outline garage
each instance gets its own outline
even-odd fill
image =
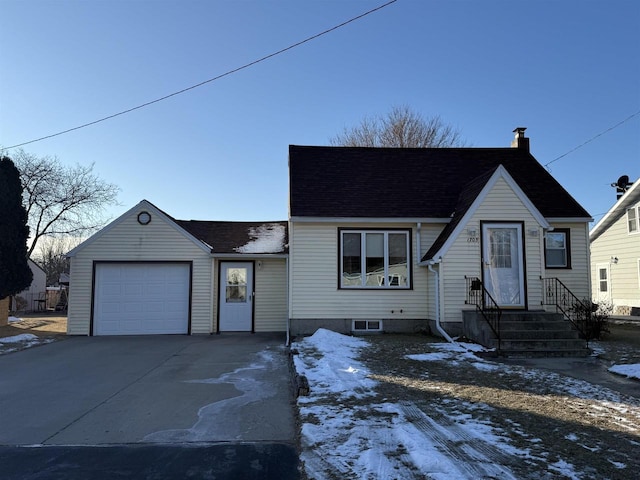
[[[98,335],[190,334],[189,322],[191,262],[173,262],[113,263],[95,263],[95,277],[92,334]]]

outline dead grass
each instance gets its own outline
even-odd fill
[[[0,326],[0,338],[10,337],[28,333],[36,336],[43,340],[61,340],[66,338],[67,318],[66,313],[60,312],[48,312],[44,313],[38,313],[14,315],[22,319],[20,322],[11,322],[5,326]],[[4,348],[13,352],[21,349],[21,343],[15,343],[5,347],[0,344],[0,354]]]

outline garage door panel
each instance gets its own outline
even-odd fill
[[[96,264],[95,300],[94,305],[94,335],[169,334],[188,334],[190,268],[188,264],[160,264],[118,264]]]

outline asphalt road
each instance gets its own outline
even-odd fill
[[[207,336],[76,337],[0,357],[0,475],[4,478],[151,478],[155,479],[172,478],[297,478],[297,459],[293,402],[283,335],[231,334]]]

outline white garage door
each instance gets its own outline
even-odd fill
[[[189,301],[190,269],[189,264],[177,263],[152,263],[130,264],[107,263],[96,265],[93,328],[94,335],[184,334],[188,333],[189,317]]]

